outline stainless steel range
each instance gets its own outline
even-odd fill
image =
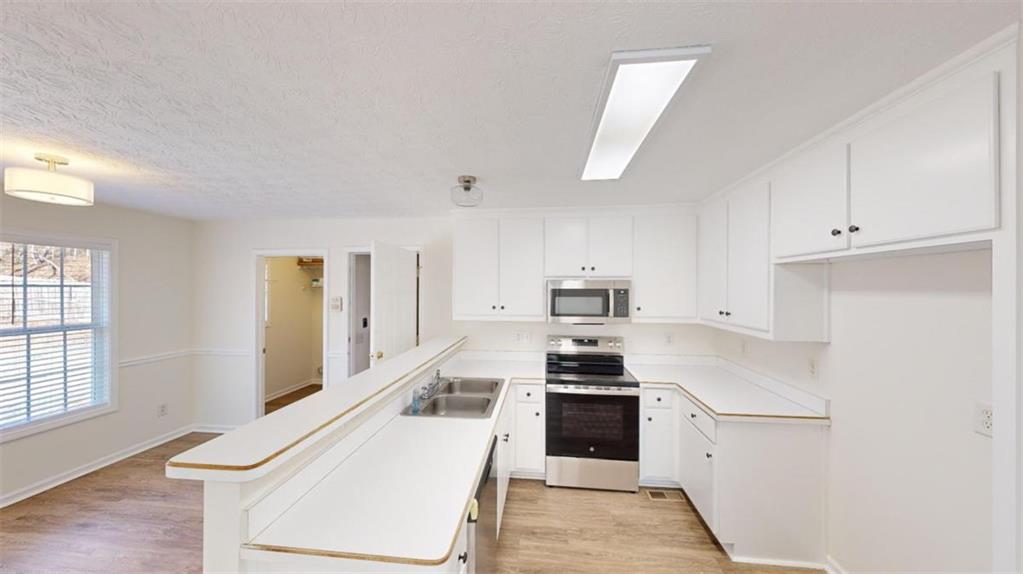
[[[548,340],[546,366],[546,485],[630,491],[638,491],[639,457],[639,383],[624,366],[624,343],[622,337],[587,337],[549,336]]]

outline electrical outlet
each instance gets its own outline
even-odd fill
[[[166,416],[168,413],[168,406],[166,403],[162,403],[158,405],[157,412],[157,416],[160,417]]]
[[[748,341],[744,338],[740,338],[740,352],[743,356],[747,355],[748,351],[748,346],[749,348]]]
[[[808,360],[808,372],[811,377],[816,377],[818,372],[818,368],[817,363],[815,359],[811,357]]]
[[[990,437],[993,436],[993,412],[991,403],[982,401],[978,401],[975,405],[974,412],[974,430],[979,434]]]
[[[673,345],[673,334],[669,332],[665,334],[665,344],[668,345]]]

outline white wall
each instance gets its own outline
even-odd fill
[[[328,249],[324,297],[345,296],[344,311],[328,313],[328,353],[325,385],[335,384],[345,379],[347,371],[348,291],[347,248],[366,247],[374,240],[407,247],[422,246],[421,307],[421,340],[451,332],[451,221],[447,218],[396,218],[392,219],[349,219],[220,221],[196,223],[195,249],[195,323],[194,343],[199,352],[195,359],[196,395],[196,419],[199,424],[234,426],[253,419],[257,403],[255,387],[255,249]]]
[[[971,429],[975,401],[991,401],[991,251],[898,257],[868,261],[837,263],[832,266],[832,344],[804,345],[764,342],[721,332],[716,338],[719,354],[753,369],[785,380],[832,400],[832,426],[830,432],[828,502],[828,555],[849,572],[991,571],[992,441]],[[818,377],[809,375],[809,360],[818,361]],[[742,354],[742,341],[747,340],[747,352]]]
[[[318,377],[316,369],[321,365],[322,351],[322,290],[310,287],[312,278],[322,274],[299,266],[297,257],[282,257],[266,257],[266,263],[269,273],[269,324],[265,330],[265,379],[264,396],[269,397],[279,396],[283,392],[308,384]]]
[[[186,351],[190,348],[192,305],[192,222],[112,207],[70,208],[40,204],[0,196],[0,232],[25,232],[43,236],[53,234],[118,240],[117,283],[118,326],[117,351],[120,362],[174,352],[174,357],[119,368],[119,407],[116,412],[34,435],[0,445],[0,496],[5,496],[193,423],[192,359]],[[157,418],[157,405],[167,403],[168,415]]]

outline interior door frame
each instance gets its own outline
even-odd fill
[[[265,335],[263,319],[265,289],[264,276],[266,259],[272,257],[319,257],[323,259],[322,296],[322,338],[321,361],[323,370],[322,377],[323,388],[329,387],[329,308],[329,252],[328,248],[317,248],[271,249],[254,249],[252,253],[252,263],[254,271],[253,292],[254,362],[255,384],[253,420],[265,416],[265,379],[263,351],[265,344]]]
[[[355,329],[354,323],[356,318],[354,313],[355,303],[355,267],[354,262],[356,256],[365,255],[371,258],[370,250],[367,246],[364,251],[359,248],[352,248],[346,249],[347,279],[348,280],[346,298],[347,298],[346,319],[345,323],[347,332],[346,337],[346,354],[347,358],[346,373],[348,377],[353,376],[353,346],[352,335]],[[370,329],[372,329],[372,317],[370,317]],[[372,258],[370,263],[372,266]]]

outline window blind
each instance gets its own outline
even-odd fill
[[[109,402],[110,252],[102,249],[67,246],[4,242],[0,241],[0,429],[7,429]]]

